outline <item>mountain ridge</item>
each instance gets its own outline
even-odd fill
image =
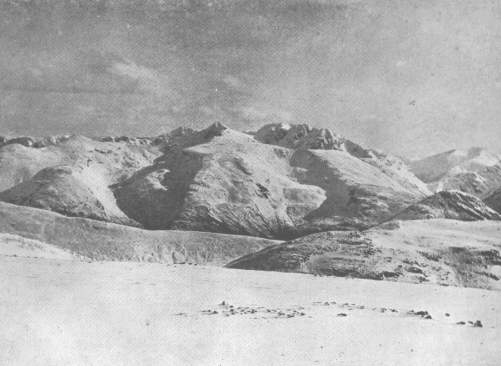
[[[172,229],[204,231],[282,239],[289,239],[316,232],[330,230],[357,230],[369,228],[391,219],[397,213],[431,195],[427,185],[419,180],[403,160],[376,150],[365,148],[329,130],[302,124],[270,123],[251,133],[233,130],[220,123],[214,123],[201,130],[181,127],[155,137],[88,137],[70,135],[57,137],[5,139],[0,149],[0,167],[5,173],[0,179],[0,199],[8,202],[48,209],[71,216],[87,217],[104,221],[140,226],[149,229]]]
[[[466,193],[472,194],[482,199],[486,198],[495,190],[501,187],[501,155],[492,153],[484,148],[478,147],[473,147],[467,150],[451,150],[416,160],[410,162],[410,168],[419,179],[426,183],[431,191],[436,192],[443,190],[460,190]]]

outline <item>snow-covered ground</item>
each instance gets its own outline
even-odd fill
[[[25,257],[39,258],[54,259],[69,260],[78,258],[69,252],[52,245],[36,240],[31,239],[16,235],[5,233],[0,233],[0,256]]]
[[[103,262],[88,263],[66,260],[0,256],[0,365],[320,365],[499,365],[501,358],[501,292],[485,290],[339,278],[182,265],[170,266],[159,264]],[[410,314],[411,310],[428,312],[432,319]],[[474,327],[467,322],[480,320],[484,327]],[[463,320],[465,325],[455,324]]]

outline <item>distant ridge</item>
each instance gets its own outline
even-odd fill
[[[436,192],[443,190],[459,190],[476,196],[483,199],[490,195],[493,191],[501,187],[501,156],[491,153],[485,149],[478,147],[474,147],[467,150],[452,150],[422,159],[411,162],[410,167],[416,176],[426,183],[431,190]]]

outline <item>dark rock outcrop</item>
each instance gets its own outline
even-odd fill
[[[270,246],[256,253],[252,253],[230,262],[227,266],[231,268],[271,271],[307,273],[316,275],[361,278],[419,283],[426,282],[438,284],[497,289],[501,288],[497,271],[501,262],[499,243],[500,222],[490,221],[463,222],[454,220],[418,220],[414,221],[395,221],[379,227],[365,231],[338,232],[325,232],[313,234],[280,244]]]
[[[458,191],[441,191],[417,203],[410,206],[396,216],[395,219],[403,220],[432,219],[443,218],[469,221],[478,220],[501,220],[501,215],[489,207],[477,197]]]
[[[492,193],[489,197],[487,197],[484,201],[487,205],[501,214],[501,188],[496,191]]]

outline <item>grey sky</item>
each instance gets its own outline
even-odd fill
[[[269,121],[297,121],[330,128],[365,145],[412,157],[425,155],[449,149],[481,145],[500,152],[501,122],[501,3],[497,1],[428,0],[424,1],[207,1],[77,1],[3,1],[0,5],[0,134],[29,134],[38,135],[72,133],[91,135],[119,134],[156,135],[183,124],[199,127],[218,119],[237,129],[252,130]]]

